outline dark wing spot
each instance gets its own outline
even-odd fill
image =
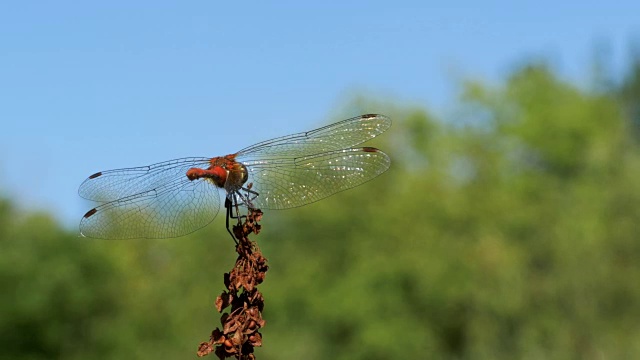
[[[102,175],[102,172],[98,172],[94,174],[90,176],[89,175],[89,179],[93,179],[98,177]]]
[[[375,114],[364,114],[366,115],[362,115],[361,118],[366,119],[376,117],[379,115]]]
[[[378,152],[379,150],[377,148],[371,147],[364,147],[361,149],[365,152]]]
[[[98,209],[94,208],[90,210],[84,215],[84,218],[88,218],[93,215],[98,211],[96,210]]]

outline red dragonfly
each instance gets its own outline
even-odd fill
[[[80,224],[81,234],[86,237],[107,239],[162,238],[179,237],[195,231],[209,224],[219,212],[220,202],[219,188],[226,191],[227,225],[234,207],[243,206],[264,209],[286,209],[306,205],[369,181],[387,170],[390,165],[390,158],[381,150],[371,147],[352,148],[381,134],[391,126],[391,120],[384,115],[368,114],[341,121],[318,129],[264,141],[229,155],[211,158],[201,157],[180,158],[147,166],[97,172],[89,177],[80,185],[79,194],[83,198],[103,203],[85,213]]]

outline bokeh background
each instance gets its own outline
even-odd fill
[[[640,3],[635,1],[605,2],[456,2],[445,5],[410,1],[303,4],[297,2],[225,4],[206,2],[27,2],[1,3],[0,9],[0,359],[193,359],[198,346],[220,322],[213,301],[223,289],[222,274],[234,264],[235,254],[221,218],[191,236],[167,240],[103,241],[79,238],[77,223],[91,205],[76,196],[78,184],[97,170],[144,165],[177,157],[223,155],[268,138],[306,130],[361,113],[382,113],[394,118],[392,129],[369,144],[383,149],[392,157],[392,169],[372,182],[301,209],[266,212],[258,240],[271,268],[261,289],[265,297],[264,346],[256,351],[259,359],[628,359],[640,357],[640,44]]]

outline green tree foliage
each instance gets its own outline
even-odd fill
[[[631,65],[628,73],[618,90],[618,96],[624,109],[631,120],[635,130],[636,140],[640,138],[640,45],[638,45],[631,59]]]
[[[96,331],[101,327],[109,323],[108,318],[122,310],[117,294],[117,277],[113,276],[113,266],[106,256],[79,242],[69,242],[69,237],[47,215],[37,214],[25,217],[18,215],[8,202],[4,201],[0,205],[0,240],[2,247],[0,258],[0,286],[2,293],[0,300],[0,357],[5,359],[73,358],[83,352],[108,351],[107,344]]]
[[[0,359],[90,359],[182,358],[194,354],[198,342],[206,339],[216,318],[213,313],[213,303],[217,294],[223,289],[221,273],[234,262],[234,251],[224,230],[217,232],[215,238],[225,239],[225,243],[212,244],[210,229],[204,230],[199,238],[189,238],[155,241],[98,241],[82,238],[77,234],[64,231],[44,214],[26,215],[16,212],[8,201],[0,202],[0,289]]]
[[[392,168],[376,180],[313,205],[288,211],[266,213],[258,240],[271,268],[262,287],[265,299],[264,347],[255,354],[262,359],[390,359],[423,358],[448,359],[571,359],[636,358],[640,355],[640,242],[637,235],[640,214],[640,156],[627,112],[616,94],[589,93],[559,79],[545,65],[533,65],[516,71],[498,88],[469,80],[451,120],[438,120],[423,109],[402,109],[379,105],[362,105],[368,113],[373,108],[394,118],[393,130],[373,142],[392,156]],[[0,209],[0,282],[3,292],[0,302],[1,358],[22,359],[67,358],[186,358],[194,355],[197,346],[219,322],[212,303],[222,288],[222,274],[234,263],[233,245],[219,222],[186,238],[158,241],[92,241],[62,232],[46,215],[17,215],[6,202]]]

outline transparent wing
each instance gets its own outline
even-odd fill
[[[372,147],[350,148],[381,134],[390,127],[391,121],[387,116],[370,114],[352,118],[314,130],[262,142],[244,149],[228,158],[245,164],[249,173],[249,182],[259,194],[253,201],[256,206],[269,209],[283,209],[305,205],[339,192],[359,185],[375,177],[388,169],[390,162],[388,156],[381,151]],[[164,238],[185,235],[207,225],[216,217],[220,207],[218,187],[206,178],[190,181],[185,175],[190,168],[208,168],[211,164],[209,158],[182,158],[148,166],[104,171],[92,175],[81,184],[78,192],[81,197],[103,203],[85,214],[79,227],[83,236],[110,239],[149,238]]]
[[[290,158],[255,160],[243,162],[249,172],[249,179],[247,183],[252,183],[252,187],[259,195],[252,200],[254,207],[266,209],[286,209],[306,205],[367,182],[389,169],[390,159],[386,154],[376,148],[366,147],[364,148],[346,149],[326,152],[314,155]]]
[[[81,234],[86,237],[108,239],[159,238],[166,238],[182,236],[197,230],[209,224],[216,216],[219,210],[219,190],[214,184],[206,180],[189,180],[182,173],[180,176],[153,189],[105,203],[87,212],[81,221],[80,226]]]
[[[236,159],[242,162],[243,156],[248,159],[278,157],[297,157],[323,153],[352,147],[378,136],[391,126],[391,119],[383,115],[369,114],[355,117],[332,124],[315,130],[286,136],[270,140],[264,141],[239,151]]]
[[[185,178],[187,170],[194,167],[207,168],[209,164],[209,158],[202,158],[192,157],[172,160],[141,167],[128,168],[104,171],[93,174],[80,185],[78,192],[80,196],[86,199],[95,201],[104,202],[113,201],[137,194],[148,193],[165,186],[172,186],[174,182],[179,182]]]

